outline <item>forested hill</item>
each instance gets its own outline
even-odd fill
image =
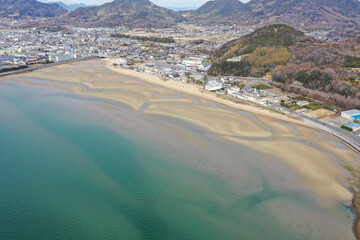
[[[226,44],[218,50],[213,53],[212,58],[214,63],[212,67],[209,71],[209,75],[225,75],[240,76],[267,77],[282,85],[283,88],[289,89],[295,81],[307,88],[328,93],[338,94],[342,96],[360,100],[360,88],[358,87],[360,78],[360,35],[356,37],[336,42],[329,42],[315,39],[307,36],[302,32],[283,24],[276,24],[263,27],[258,29],[254,32],[232,41]]]
[[[309,40],[303,33],[289,26],[280,24],[271,25],[258,29],[252,33],[227,43],[213,54],[213,60],[215,63],[209,72],[213,75],[255,75],[260,76],[264,75],[269,71],[279,65],[287,65],[291,56],[290,47],[299,42],[303,42]],[[242,61],[238,63],[232,63],[227,61],[227,60],[237,56],[242,56]],[[241,68],[229,68],[229,66],[236,65],[251,66],[251,68],[247,67],[245,72],[241,72]]]

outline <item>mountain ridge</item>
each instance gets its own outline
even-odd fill
[[[210,18],[217,17],[224,17],[239,13],[239,11],[246,11],[246,5],[241,2],[242,1],[236,0],[213,0],[207,2],[194,11],[194,16],[196,17],[197,16]]]
[[[68,11],[57,4],[50,4],[39,2],[35,0],[0,0],[0,17],[13,17],[17,18],[36,17],[54,17],[59,16],[64,14]]]
[[[236,0],[213,0],[207,2],[195,11],[190,11],[187,15],[192,17],[191,22],[200,22],[204,24],[215,24],[220,23],[250,25],[265,25],[277,23],[284,23],[295,27],[299,27],[303,29],[341,29],[344,31],[348,29],[360,32],[360,0],[252,0],[244,4],[238,4]],[[206,9],[205,14],[202,10]]]
[[[186,20],[184,18],[174,11],[158,6],[147,0],[114,0],[113,2],[109,2],[98,6],[82,8],[78,8],[72,11],[58,19],[57,22],[64,24],[68,24],[85,27],[111,27],[123,25],[133,27],[168,27],[178,22]]]
[[[41,3],[35,0],[0,0],[0,16],[14,16],[19,18],[28,16],[39,17],[58,17],[52,21],[41,24],[58,25],[69,25],[83,27],[109,27],[122,26],[148,28],[159,28],[170,27],[179,22],[188,22],[196,24],[209,25],[215,25],[222,24],[226,25],[235,24],[247,26],[262,26],[277,23],[282,23],[305,30],[326,30],[331,31],[338,36],[351,36],[352,33],[360,32],[360,0],[252,0],[245,4],[237,0],[212,0],[207,2],[197,9],[193,10],[178,12],[162,7],[156,5],[148,0],[116,0],[96,6],[79,7],[69,13],[63,8],[56,4],[49,4]]]
[[[70,10],[74,10],[80,7],[89,7],[83,3],[75,4],[77,3],[73,4],[66,4],[62,2],[53,2],[51,3],[55,3],[57,4],[65,9]]]
[[[281,0],[252,0],[246,4],[257,17],[257,21],[281,21],[290,24],[299,23],[303,25],[314,25],[315,22],[318,26],[328,27],[337,26],[345,24],[348,25],[352,25],[360,23],[360,19],[359,15],[360,11],[360,1],[356,0],[289,0],[285,1]],[[356,20],[355,24],[350,22]]]

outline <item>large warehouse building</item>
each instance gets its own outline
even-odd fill
[[[345,118],[352,121],[356,120],[360,120],[360,110],[354,109],[350,110],[344,111],[341,112],[341,117]]]

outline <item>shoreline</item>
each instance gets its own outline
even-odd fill
[[[74,59],[58,62],[54,62],[41,65],[42,66],[30,67],[26,68],[17,70],[9,71],[0,73],[0,77],[13,75],[25,73],[30,72],[41,69],[53,67],[65,64],[69,64],[79,62],[92,60],[101,59],[100,57],[94,56],[92,57],[87,57]]]
[[[216,102],[238,110],[242,110],[248,112],[258,114],[269,117],[276,118],[276,119],[294,123],[305,126],[310,127],[310,125],[302,121],[286,117],[277,113],[274,113],[267,109],[254,106],[250,105],[245,105],[240,103],[236,103],[230,100],[217,97],[214,93],[208,92],[205,90],[194,84],[183,83],[178,81],[174,81],[170,80],[166,81],[156,76],[146,73],[140,73],[135,71],[117,67],[113,66],[114,60],[112,59],[105,59],[106,63],[106,66],[108,69],[123,75],[126,75],[140,79],[146,82],[165,87],[174,90],[204,98],[208,100]]]
[[[353,196],[352,204],[355,210],[356,215],[353,227],[354,234],[356,239],[359,240],[360,240],[360,193],[358,192],[356,193],[354,193],[354,198]]]

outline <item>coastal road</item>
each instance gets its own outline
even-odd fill
[[[358,152],[360,153],[360,136],[357,135],[343,129],[332,126],[329,124],[315,119],[305,115],[279,105],[275,105],[279,108],[280,108],[283,113],[289,113],[294,115],[310,125],[315,128],[321,130],[330,134],[342,140],[347,143],[351,146]]]
[[[26,68],[24,69],[17,70],[0,73],[0,77],[5,76],[22,73],[32,71],[41,69],[46,68],[53,67],[59,65],[73,63],[78,62],[91,60],[100,59],[101,57],[96,56],[92,56],[90,57],[80,58],[74,59],[58,62],[53,63],[45,64],[39,66]]]

